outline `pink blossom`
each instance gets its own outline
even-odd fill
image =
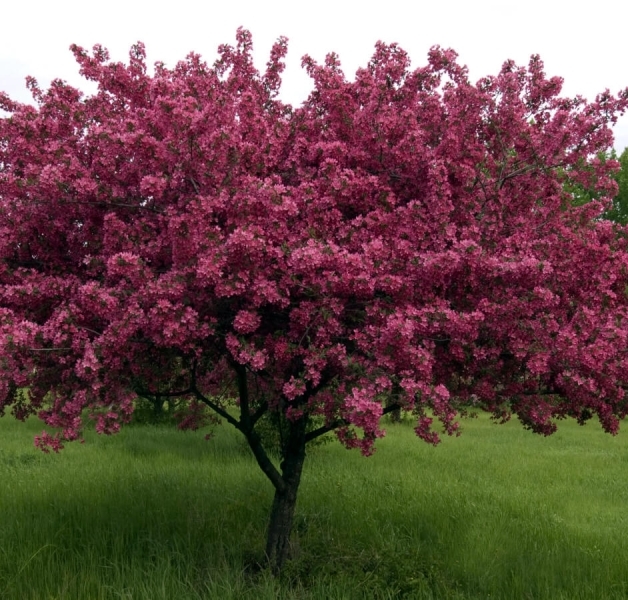
[[[245,334],[254,332],[260,326],[261,320],[258,314],[250,311],[241,310],[237,314],[234,320],[234,329],[239,333]]]

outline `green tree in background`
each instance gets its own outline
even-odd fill
[[[618,159],[615,149],[608,153],[603,153],[598,156],[599,161],[604,164],[611,160],[620,162],[620,170],[611,175],[619,187],[613,198],[612,208],[604,214],[604,218],[623,225],[628,224],[628,149],[626,147]],[[596,182],[592,179],[589,185],[585,186],[579,183],[575,183],[569,179],[565,184],[565,190],[571,193],[573,197],[572,204],[576,206],[580,206],[589,202],[600,198],[602,194],[596,186]]]
[[[622,169],[616,173],[615,179],[619,187],[617,195],[614,197],[612,209],[606,213],[606,218],[623,225],[628,224],[628,148],[625,148],[618,160],[619,160]]]

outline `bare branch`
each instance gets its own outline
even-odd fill
[[[37,352],[48,352],[65,351],[69,351],[73,349],[70,347],[58,347],[56,348],[29,348],[30,351]]]
[[[189,395],[194,393],[194,391],[191,387],[184,390],[169,392],[154,392],[150,390],[138,388],[139,389],[134,390],[137,394],[142,396],[165,397],[173,397],[184,396]]]
[[[222,417],[233,426],[240,431],[242,431],[241,427],[240,422],[231,415],[223,408],[212,400],[211,400],[200,392],[195,386],[191,391],[191,392],[197,399],[205,404]]]
[[[197,194],[200,194],[200,191],[198,185],[194,179],[193,177],[189,177],[189,180],[192,184]]]

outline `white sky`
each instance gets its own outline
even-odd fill
[[[130,46],[139,40],[146,44],[149,64],[161,60],[171,67],[191,50],[200,53],[209,64],[214,61],[219,43],[234,43],[235,29],[241,25],[252,31],[257,67],[264,68],[272,42],[282,34],[290,39],[282,99],[297,105],[307,96],[311,84],[300,67],[300,58],[306,52],[321,62],[328,51],[338,52],[346,74],[351,80],[356,69],[367,64],[377,40],[399,43],[410,55],[413,66],[424,66],[428,49],[435,44],[456,49],[460,62],[469,66],[472,81],[497,72],[504,61],[510,58],[525,65],[533,52],[541,55],[548,74],[564,77],[563,95],[580,94],[590,99],[608,87],[614,94],[628,85],[628,75],[625,31],[628,18],[628,5],[619,0],[598,0],[594,2],[567,0],[495,0],[403,1],[395,0],[375,1],[315,0],[307,3],[294,0],[173,1],[166,3],[142,0],[107,0],[95,4],[80,0],[2,0],[0,7],[0,88],[19,101],[30,101],[23,82],[26,75],[36,76],[43,88],[57,76],[88,91],[68,48],[72,42],[90,49],[97,42],[108,48],[113,59],[126,61]],[[620,153],[628,144],[628,117],[623,117],[615,128],[615,146]]]

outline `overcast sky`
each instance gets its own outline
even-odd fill
[[[330,50],[338,53],[348,78],[371,58],[375,41],[398,42],[410,55],[413,66],[424,66],[428,49],[435,44],[456,49],[461,63],[468,65],[473,82],[485,75],[496,74],[506,58],[525,65],[531,54],[540,54],[549,75],[561,75],[565,80],[563,95],[580,94],[590,99],[608,87],[614,94],[628,86],[628,62],[625,31],[628,10],[620,0],[600,0],[578,4],[570,0],[528,0],[524,1],[458,0],[424,2],[408,0],[365,1],[321,0],[306,3],[293,0],[172,1],[162,6],[145,0],[107,0],[97,3],[74,0],[26,0],[1,3],[2,32],[0,36],[0,88],[17,100],[30,101],[23,82],[26,75],[36,76],[43,88],[57,76],[86,90],[91,89],[81,79],[68,46],[73,42],[90,49],[97,42],[108,48],[114,60],[126,60],[130,46],[139,40],[146,44],[149,64],[160,60],[171,66],[191,51],[199,53],[210,63],[214,61],[219,43],[233,43],[236,28],[241,25],[253,32],[256,64],[262,69],[273,41],[282,34],[290,39],[282,98],[297,106],[307,95],[311,85],[300,67],[300,59],[306,52],[320,62]],[[615,129],[617,151],[628,147],[628,117],[623,117]]]

